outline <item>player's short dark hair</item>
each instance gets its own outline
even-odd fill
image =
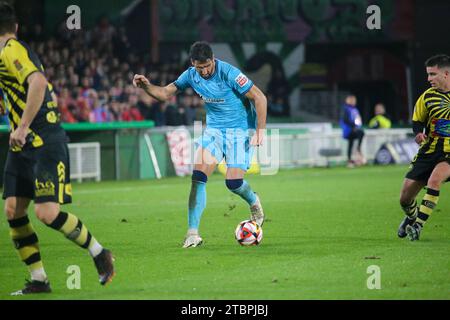
[[[213,52],[211,47],[208,42],[202,41],[198,41],[193,44],[190,48],[190,57],[192,61],[205,62],[209,59],[213,59]]]
[[[448,55],[444,54],[438,54],[431,57],[426,60],[425,65],[427,67],[432,67],[436,66],[439,68],[446,68],[450,67],[450,58]]]
[[[2,1],[0,1],[0,35],[3,35],[7,33],[15,33],[17,20],[15,11],[13,7],[9,3]]]

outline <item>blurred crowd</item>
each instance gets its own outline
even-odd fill
[[[156,126],[175,125],[191,125],[195,120],[203,121],[205,116],[202,100],[192,90],[188,90],[169,101],[162,103],[150,97],[140,89],[133,87],[132,80],[135,73],[143,74],[149,77],[152,83],[164,86],[175,80],[182,71],[178,63],[158,65],[152,65],[147,57],[142,60],[131,48],[124,28],[114,26],[104,17],[99,22],[96,27],[90,30],[77,30],[68,32],[64,22],[61,26],[55,36],[49,37],[44,36],[41,25],[36,25],[30,29],[22,28],[19,35],[36,52],[45,68],[46,77],[51,82],[58,97],[58,104],[61,114],[61,120],[68,123],[87,122],[134,121],[153,120]]]

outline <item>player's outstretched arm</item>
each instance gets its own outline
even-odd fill
[[[256,134],[252,137],[251,144],[257,146],[262,145],[264,139],[266,126],[267,108],[267,101],[266,97],[262,91],[254,84],[251,89],[247,92],[246,97],[251,100],[252,100],[255,106],[257,115],[257,129]]]
[[[136,74],[133,79],[133,85],[136,87],[142,88],[147,94],[156,99],[160,101],[166,101],[176,94],[178,88],[172,83],[164,87],[158,86],[151,84],[149,80],[143,75]]]
[[[21,118],[19,126],[17,127],[15,131],[11,133],[10,138],[10,144],[13,148],[17,146],[22,147],[25,143],[28,132],[29,127],[39,110],[43,102],[48,83],[45,77],[42,73],[38,72],[34,72],[27,77],[28,88],[26,104],[26,107]]]

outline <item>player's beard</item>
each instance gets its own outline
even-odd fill
[[[204,76],[201,75],[202,78],[207,79],[208,79],[214,74],[215,70],[215,64],[214,64],[212,69],[210,73],[208,75]]]

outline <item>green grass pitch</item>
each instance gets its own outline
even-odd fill
[[[412,242],[406,239],[398,239],[396,234],[398,225],[403,216],[398,203],[399,193],[406,167],[402,166],[379,167],[285,170],[273,176],[248,175],[247,179],[261,198],[267,218],[261,246],[240,247],[234,239],[235,226],[241,221],[249,217],[248,205],[227,190],[222,176],[218,174],[209,178],[207,190],[207,207],[201,222],[200,230],[205,242],[202,247],[187,249],[180,248],[187,228],[187,202],[191,178],[170,178],[157,181],[109,182],[74,184],[74,202],[64,208],[80,217],[100,243],[111,249],[116,257],[117,274],[112,283],[104,287],[99,286],[94,265],[87,252],[66,240],[62,235],[46,227],[31,214],[31,218],[39,237],[43,261],[53,289],[53,294],[25,297],[9,297],[10,292],[20,289],[28,275],[25,267],[19,260],[10,240],[6,219],[0,219],[0,299],[233,299],[450,299],[450,191],[448,185],[442,188],[440,201],[423,231],[420,241]],[[372,265],[379,266],[381,289],[367,289],[368,269]],[[67,288],[68,268],[73,265],[79,266],[81,289]]]

